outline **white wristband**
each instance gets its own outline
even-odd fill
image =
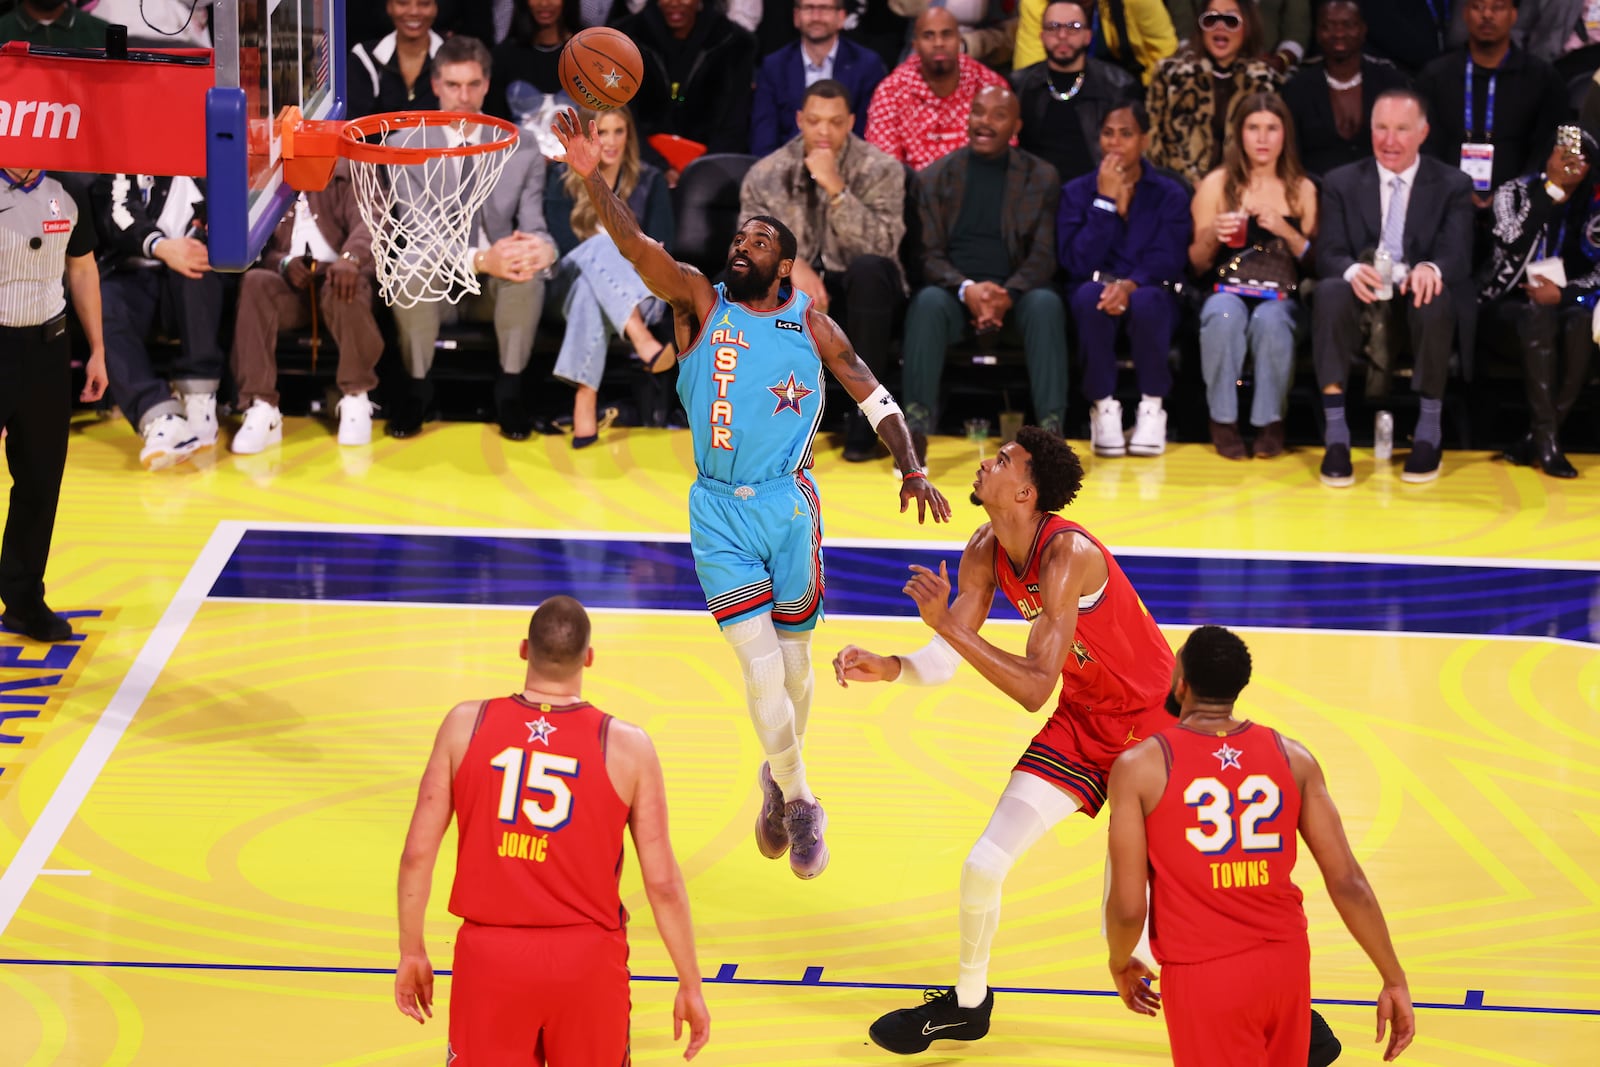
[[[867,418],[875,433],[882,420],[892,415],[902,414],[901,409],[886,388],[880,384],[876,390],[865,399],[859,402],[860,409]]]
[[[897,680],[908,684],[929,686],[943,684],[953,678],[961,661],[959,654],[941,637],[936,635],[929,644],[913,653],[897,655],[902,669]]]

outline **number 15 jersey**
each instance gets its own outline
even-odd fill
[[[1150,943],[1160,964],[1207,962],[1255,948],[1266,942],[1305,942],[1307,926],[1300,889],[1290,879],[1296,860],[1301,797],[1280,735],[1268,727],[1247,723],[1228,733],[1203,733],[1178,725],[1155,735],[1169,767],[1165,791],[1145,819],[1151,882]]]
[[[605,765],[606,742],[612,718],[586,702],[564,705],[536,704],[517,696],[485,701],[453,783],[453,801],[458,823],[457,867],[449,911],[482,926],[553,927],[593,924],[612,931],[624,928],[627,918],[618,889],[629,809],[615,791]]]

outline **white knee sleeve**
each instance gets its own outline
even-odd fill
[[[960,900],[962,909],[969,911],[986,911],[999,905],[1003,883],[1016,858],[985,835],[975,843],[963,866],[960,885]]]
[[[802,739],[807,726],[814,685],[814,675],[811,657],[811,632],[778,631],[779,645],[783,661],[785,689],[793,705],[795,731],[798,739]]]
[[[784,658],[776,632],[769,618],[764,616],[734,624],[723,631],[739,659],[752,719],[758,730],[763,733],[782,731],[792,723],[793,714],[785,689]]]

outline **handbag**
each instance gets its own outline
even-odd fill
[[[1297,293],[1299,279],[1299,268],[1282,237],[1273,237],[1266,241],[1255,243],[1236,252],[1217,268],[1218,281],[1214,290],[1245,296],[1272,299],[1284,299]]]

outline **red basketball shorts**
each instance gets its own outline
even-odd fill
[[[1311,1034],[1310,955],[1307,942],[1273,942],[1217,960],[1193,964],[1163,964],[1158,984],[1175,1067],[1300,1067],[1307,1062]]]
[[[1058,707],[1038,733],[1014,769],[1041,777],[1078,798],[1085,814],[1094,818],[1105,804],[1107,782],[1112,764],[1123,752],[1155,733],[1172,726],[1176,722],[1162,707],[1131,713],[1087,713],[1074,709]]]
[[[547,1063],[563,1067],[625,1067],[629,1062],[629,1026],[630,1000],[627,941],[624,931],[609,931],[593,926],[547,928],[495,927],[463,922],[458,934],[449,1002],[449,1036],[452,1067],[525,1067]]]

